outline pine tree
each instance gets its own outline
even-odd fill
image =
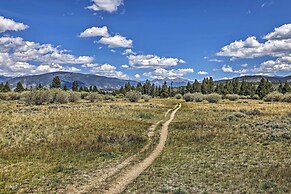
[[[272,85],[269,81],[264,78],[262,78],[258,87],[257,86],[256,94],[258,94],[261,99],[265,96],[271,92],[272,92]]]
[[[238,79],[236,79],[232,81],[233,89],[233,93],[235,94],[239,94],[240,90],[240,87]]]
[[[141,83],[139,81],[136,86],[136,91],[141,92],[139,93],[143,93],[143,87]]]
[[[78,82],[77,81],[73,81],[72,87],[72,91],[78,91],[79,87]]]
[[[68,88],[65,84],[63,88],[64,91],[68,91]]]
[[[197,79],[196,78],[193,84],[193,92],[196,93],[200,93],[201,91],[201,86]]]
[[[21,82],[18,82],[16,87],[14,91],[17,92],[23,92],[25,90]]]
[[[162,85],[160,97],[163,98],[167,98],[169,96],[168,91],[168,87],[166,81],[165,81],[163,85]]]
[[[287,81],[286,81],[282,89],[282,93],[285,93],[283,94],[291,92],[291,89]]]
[[[3,92],[4,88],[4,84],[2,83],[0,83],[0,92]]]
[[[212,77],[211,76],[208,80],[207,86],[208,84],[207,90],[208,94],[213,93],[215,89],[214,87],[215,87],[214,81]]]
[[[208,94],[208,78],[204,78],[202,82],[201,88],[201,92],[204,94]]]
[[[51,88],[61,88],[61,81],[59,77],[57,76],[55,77],[54,77],[52,81]]]
[[[6,82],[3,89],[3,92],[10,92],[11,91],[10,86],[11,85],[7,82]]]
[[[188,81],[186,88],[186,92],[189,93],[191,93],[192,89],[191,83]]]
[[[282,83],[280,83],[278,88],[278,92],[283,93],[283,87]]]
[[[94,86],[92,91],[94,92],[98,92],[97,86]]]

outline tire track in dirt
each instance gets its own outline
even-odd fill
[[[164,148],[167,140],[168,132],[168,128],[170,124],[173,120],[177,111],[181,108],[181,104],[179,104],[179,105],[170,115],[170,118],[163,125],[160,134],[160,139],[158,144],[156,147],[149,156],[139,163],[136,164],[122,174],[114,181],[108,187],[109,189],[101,193],[112,194],[117,194],[123,192],[129,184],[133,181],[144,171],[149,167],[160,154]]]
[[[138,155],[144,152],[151,146],[152,142],[152,137],[154,136],[154,132],[157,127],[164,120],[161,120],[156,123],[152,125],[148,128],[148,138],[149,140],[147,144],[137,153],[132,156],[131,156],[126,159],[121,163],[116,165],[113,167],[109,167],[103,170],[103,169],[99,171],[95,172],[94,171],[91,175],[86,175],[86,177],[90,177],[88,181],[88,182],[81,185],[75,184],[69,185],[63,190],[59,190],[59,193],[63,193],[74,194],[79,193],[77,194],[86,193],[90,193],[91,188],[92,189],[98,189],[103,182],[110,177],[114,176],[116,174],[128,166],[136,159]],[[167,117],[169,113],[177,107],[175,105],[174,109],[170,109],[165,113],[165,117]]]

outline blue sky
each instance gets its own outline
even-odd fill
[[[57,71],[69,71],[96,74],[125,79],[143,80],[168,77],[172,78],[181,77],[192,80],[212,76],[216,79],[225,79],[239,76],[256,74],[285,76],[290,74],[291,68],[291,0],[245,0],[241,1],[227,0],[149,0],[143,1],[129,0],[0,0],[0,75],[13,76],[29,75]]]

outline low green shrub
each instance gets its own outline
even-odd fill
[[[68,98],[69,102],[77,102],[81,100],[81,94],[77,92],[69,92],[69,94]]]
[[[176,94],[175,97],[175,98],[179,100],[183,98],[184,97],[180,94]]]
[[[210,103],[218,103],[222,98],[222,96],[218,94],[214,93],[213,94],[209,94],[205,96],[205,99]]]
[[[291,103],[291,93],[287,93],[283,95],[282,98],[282,102],[286,102]]]
[[[22,93],[21,96],[21,100],[23,100],[26,104],[31,105],[41,105],[51,103],[53,101],[53,97],[49,90],[34,90],[33,91],[27,92]]]
[[[227,94],[225,97],[225,99],[227,99],[231,101],[236,101],[241,98],[240,97],[240,96],[236,94]]]
[[[139,101],[141,97],[141,93],[136,91],[131,91],[126,93],[126,98],[131,102],[138,102]]]
[[[193,100],[193,97],[191,93],[188,93],[183,95],[183,99],[187,102],[193,102],[194,98]]]
[[[112,95],[108,94],[103,96],[103,100],[110,101],[114,101],[117,99]]]
[[[102,101],[103,100],[103,96],[101,94],[94,92],[95,93],[90,93],[87,97],[86,95],[86,99],[90,101],[91,102],[95,102]]]
[[[269,94],[263,98],[264,101],[269,102],[278,102],[282,100],[283,96],[283,94],[278,92],[273,92]]]
[[[142,95],[141,100],[142,98],[145,102],[149,102],[151,98],[151,96],[147,95]]]
[[[204,95],[201,93],[193,93],[192,96],[193,101],[197,102],[201,102],[205,99],[205,95]]]

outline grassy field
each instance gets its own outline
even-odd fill
[[[14,102],[8,102],[0,101],[0,193],[32,192],[39,193],[53,192],[60,188],[77,180],[82,182],[82,175],[86,175],[93,170],[100,169],[109,164],[113,165],[119,163],[129,156],[137,152],[147,141],[147,128],[153,123],[163,118],[165,112],[173,105],[170,104],[157,102],[141,103],[129,103],[124,101],[92,103],[84,102],[74,104],[62,105],[28,106]]]
[[[170,127],[169,138],[164,151],[151,167],[144,172],[136,181],[129,186],[125,193],[291,193],[291,105],[286,103],[267,103],[259,101],[246,100],[241,100],[237,102],[231,102],[226,100],[216,104],[210,104],[205,102],[199,103],[183,103],[182,108],[177,114],[176,118]]]
[[[131,103],[124,101],[89,103],[84,101],[79,103],[60,105],[27,106],[16,102],[0,101],[0,193],[53,193],[66,186],[78,182],[86,182],[86,176],[93,172],[100,173],[97,169],[102,169],[119,164],[130,156],[138,152],[147,142],[147,130],[149,126],[164,118],[165,112],[178,102],[182,102],[182,108],[177,112],[176,117],[170,126],[167,144],[160,157],[139,177],[123,193],[291,193],[291,105],[287,103],[270,103],[252,100],[241,100],[234,102],[224,100],[216,104],[204,102],[198,103],[170,100],[153,100],[149,102]]]

